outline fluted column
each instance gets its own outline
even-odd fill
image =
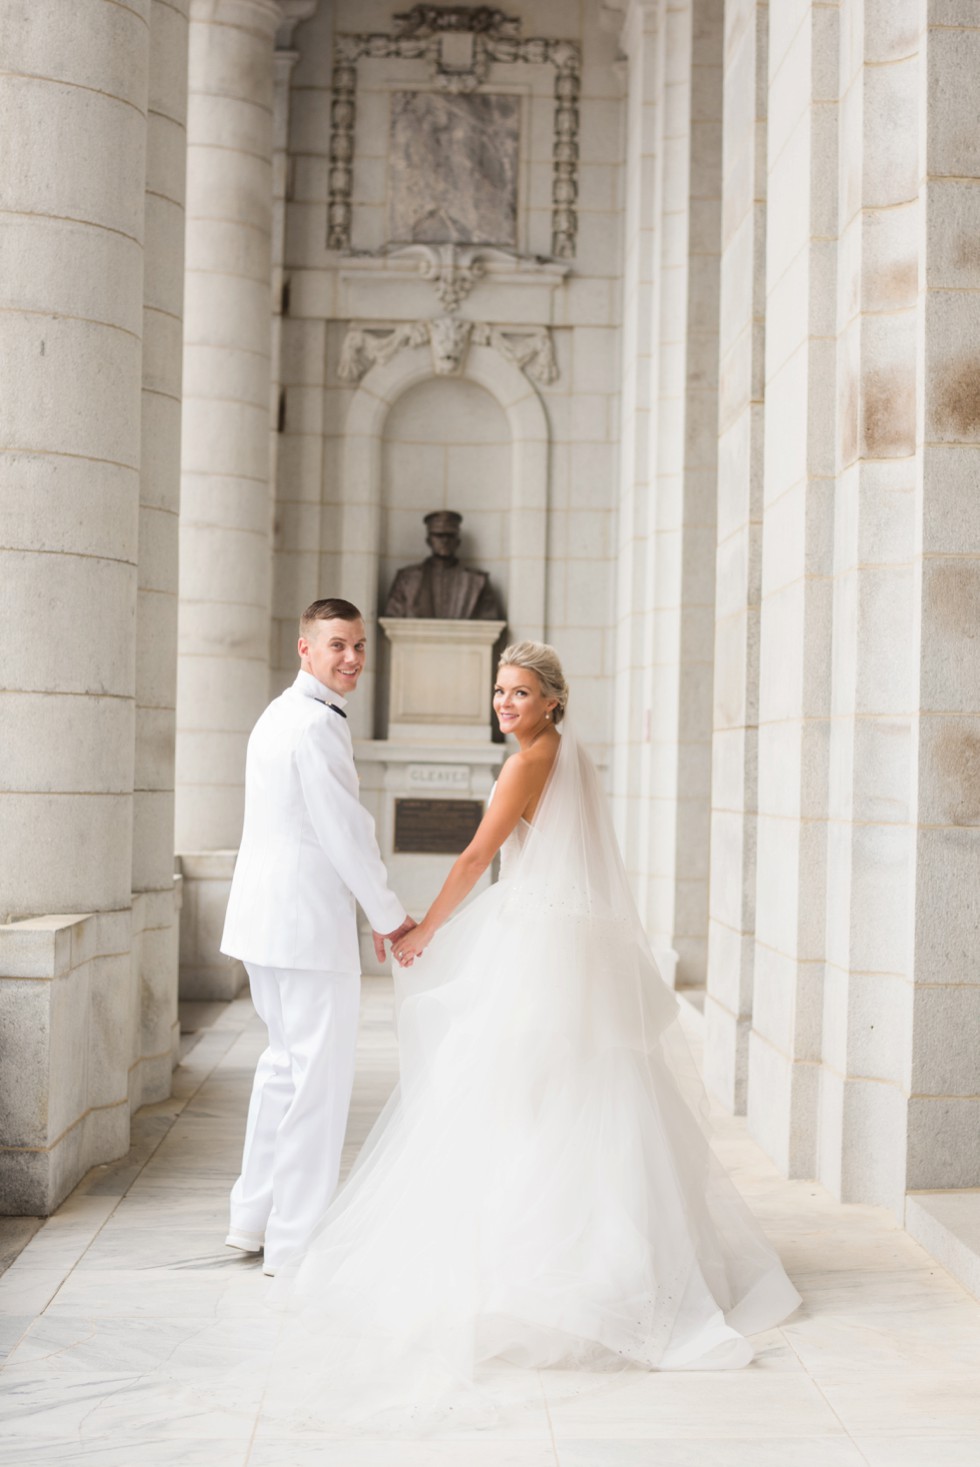
[[[0,1089],[0,1184],[6,1211],[47,1211],[92,1164],[124,1153],[129,1139],[128,1073],[134,1041],[131,962],[135,656],[141,409],[144,196],[150,0],[7,0],[0,29],[0,121],[6,158],[0,288],[3,305],[0,452],[0,746],[0,1021],[5,1053]]]
[[[242,972],[217,956],[220,922],[241,829],[245,749],[249,731],[268,699],[272,516],[269,474],[269,414],[272,298],[271,274],[274,36],[283,14],[274,0],[192,0],[190,15],[186,268],[177,715],[176,844],[185,875],[185,909],[181,923],[182,981],[187,994],[229,994],[239,986]]]

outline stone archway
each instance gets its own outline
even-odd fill
[[[489,346],[470,347],[460,377],[485,389],[502,407],[510,427],[512,452],[508,548],[511,571],[508,610],[508,624],[516,636],[542,640],[545,629],[549,433],[544,408],[532,383],[519,368]],[[364,608],[370,632],[375,624],[378,593],[378,552],[382,503],[382,444],[386,419],[394,403],[413,386],[435,375],[428,349],[409,349],[372,368],[360,382],[348,410],[342,466],[343,510],[341,540],[344,594]],[[351,712],[355,736],[371,736],[368,723],[374,702],[373,674],[369,670],[363,680],[369,684]]]

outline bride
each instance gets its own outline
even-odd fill
[[[628,1365],[657,1369],[738,1367],[753,1358],[747,1335],[773,1326],[800,1303],[777,1258],[719,1165],[697,1118],[681,1095],[675,1061],[677,1000],[661,980],[640,923],[594,767],[573,734],[559,731],[569,695],[557,655],[546,645],[522,641],[502,653],[493,702],[501,727],[520,747],[505,763],[483,821],[421,923],[395,946],[401,1081],[288,1285],[305,1321],[299,1368],[312,1398],[329,1391],[425,1405],[479,1385],[481,1366],[502,1359],[527,1367]],[[457,909],[500,850],[502,879],[467,906]]]

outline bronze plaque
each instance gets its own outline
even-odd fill
[[[395,824],[394,849],[396,853],[443,854],[460,854],[469,843],[483,816],[483,802],[476,800],[408,798],[396,798],[395,803]]]

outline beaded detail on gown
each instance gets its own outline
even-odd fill
[[[634,1364],[649,1368],[735,1368],[753,1358],[747,1335],[779,1323],[800,1301],[779,1260],[717,1161],[698,1115],[681,1093],[692,1077],[678,1033],[676,997],[661,981],[635,909],[597,776],[585,750],[566,732],[532,826],[522,821],[501,848],[501,880],[458,911],[412,968],[395,972],[401,1081],[287,1288],[298,1316],[285,1324],[296,1345],[290,1386],[297,1399],[324,1404],[436,1403],[473,1388],[485,1363],[502,1358],[525,1366]]]

